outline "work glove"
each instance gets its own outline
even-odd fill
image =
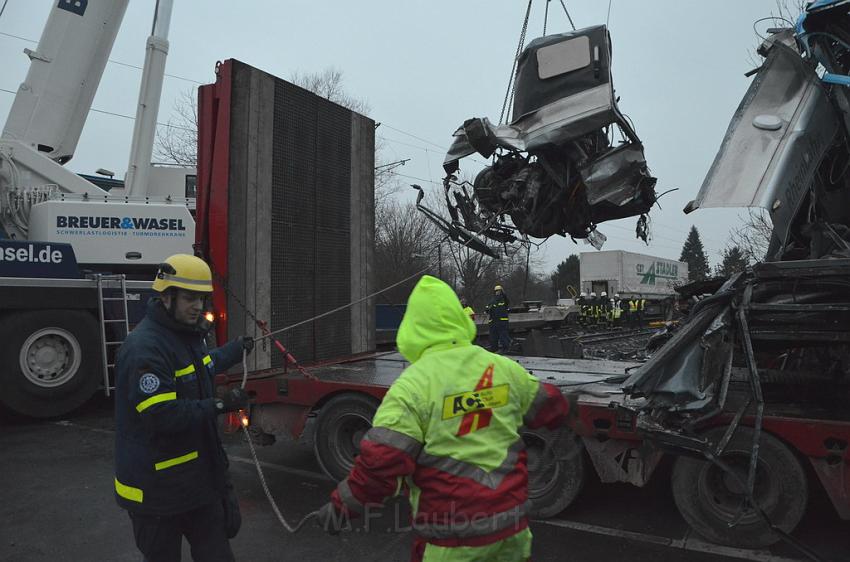
[[[250,336],[243,336],[239,339],[241,340],[241,344],[244,350],[245,350],[250,354],[254,348],[255,343],[253,338]]]
[[[328,502],[318,510],[316,518],[318,526],[324,529],[329,535],[338,535],[344,526],[345,520],[344,516],[337,510],[333,502]]]
[[[236,411],[244,409],[248,406],[249,396],[241,387],[235,387],[229,389],[226,394],[216,400],[216,407],[219,413],[222,413]]]

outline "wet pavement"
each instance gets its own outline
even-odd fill
[[[0,561],[137,561],[142,559],[134,547],[129,519],[113,500],[112,489],[113,422],[110,401],[98,397],[79,413],[65,420],[39,421],[0,418]],[[691,533],[677,512],[667,482],[669,467],[662,467],[647,487],[641,489],[628,485],[604,485],[592,480],[572,506],[552,520],[533,523],[535,561],[590,560],[669,561],[802,560],[802,556],[784,544],[765,551],[750,551],[710,545]],[[243,528],[232,544],[238,560],[408,561],[411,542],[410,532],[394,532],[395,526],[406,527],[408,512],[402,501],[389,504],[380,517],[370,521],[369,529],[359,528],[332,538],[310,523],[296,536],[284,531],[266,500],[246,444],[236,435],[225,438],[243,514]],[[310,435],[297,442],[280,442],[258,450],[270,488],[286,518],[293,523],[325,502],[334,484],[322,474],[313,458]],[[814,486],[807,513],[794,535],[829,560],[850,560],[850,523],[840,521],[825,495]],[[184,560],[192,559],[184,548]]]

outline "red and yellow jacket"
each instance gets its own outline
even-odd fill
[[[557,428],[565,420],[569,406],[556,387],[540,382],[517,363],[472,344],[477,330],[450,287],[436,278],[423,276],[412,293],[396,339],[399,351],[411,364],[390,388],[375,415],[372,427],[361,442],[361,451],[351,472],[331,495],[336,508],[351,515],[361,513],[366,505],[379,504],[407,487],[414,515],[414,530],[429,542],[444,546],[473,546],[489,544],[526,529],[529,506],[526,452],[518,430],[520,426]]]

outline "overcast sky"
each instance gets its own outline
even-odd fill
[[[283,78],[332,66],[343,71],[348,92],[369,102],[372,117],[383,124],[377,131],[386,144],[385,159],[412,159],[400,172],[404,183],[440,182],[441,163],[453,131],[467,118],[488,116],[497,122],[527,1],[521,0],[340,1],[246,0],[175,0],[167,72],[190,80],[167,77],[158,121],[168,122],[178,95],[202,82],[213,82],[215,61],[235,58]],[[674,188],[651,213],[654,240],[647,246],[633,237],[635,218],[605,223],[599,229],[609,237],[604,249],[622,249],[676,259],[691,225],[698,226],[713,266],[743,210],[700,210],[686,217],[681,210],[696,194],[718,148],[731,117],[750,81],[743,74],[752,68],[751,52],[758,41],[752,27],[756,19],[776,13],[776,0],[612,0],[610,23],[613,45],[613,78],[622,111],[630,116],[645,146],[648,164],[658,180],[658,193]],[[101,167],[125,173],[132,131],[132,119],[91,112],[70,169],[88,174]],[[155,0],[132,0],[111,56],[112,60],[142,66]],[[141,71],[113,63],[108,64],[93,108],[134,116]],[[0,32],[37,41],[54,0],[10,0],[0,20]],[[0,34],[0,89],[15,91],[25,77],[29,61],[22,51],[33,44]],[[608,5],[604,0],[566,1],[577,28],[606,22]],[[554,237],[544,245],[543,264],[548,271],[568,255],[591,247]],[[550,2],[549,34],[571,29],[558,1]],[[534,0],[528,39],[542,35],[544,0]],[[0,91],[0,115],[7,115],[14,95]],[[462,171],[476,172],[476,165],[463,161]]]

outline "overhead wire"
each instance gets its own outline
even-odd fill
[[[20,40],[31,43],[37,44],[39,41],[25,37],[9,33],[0,31],[0,36],[4,36]],[[165,73],[164,76],[197,84],[204,84],[205,82],[182,76],[173,74]],[[122,66],[133,68],[139,70],[143,70],[145,69],[141,66],[109,58],[107,62]]]

